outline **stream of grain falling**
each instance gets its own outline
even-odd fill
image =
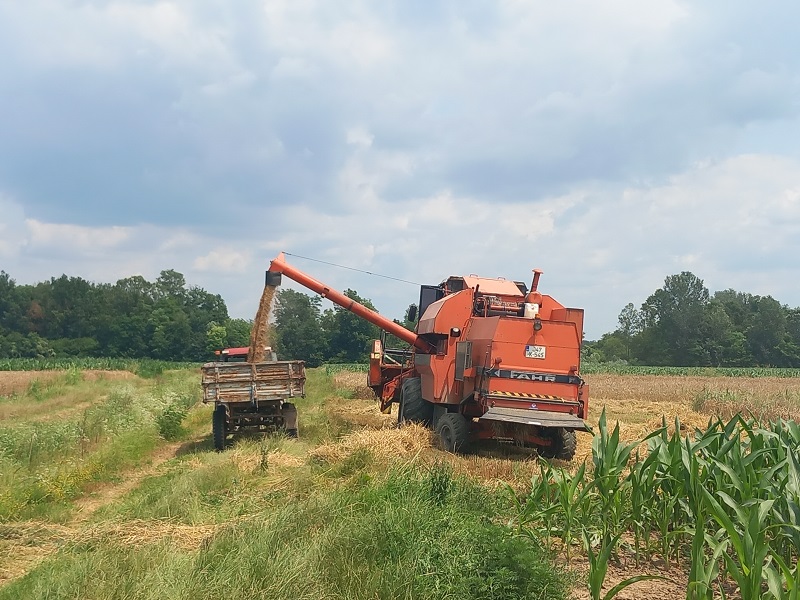
[[[276,290],[276,286],[265,286],[251,332],[250,345],[248,353],[247,362],[264,362],[266,359],[265,347],[271,346],[269,331],[270,328],[269,321],[274,295]]]

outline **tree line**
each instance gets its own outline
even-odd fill
[[[603,335],[599,341],[584,343],[584,358],[599,361],[623,360],[633,364],[656,366],[719,366],[742,367],[755,366],[800,368],[800,308],[790,308],[770,296],[761,296],[729,289],[710,294],[703,281],[691,272],[685,271],[666,278],[663,286],[651,294],[638,309],[631,302],[623,308],[618,318],[619,326],[615,331]]]
[[[223,298],[199,287],[187,285],[184,275],[174,270],[164,270],[153,283],[140,276],[127,277],[113,284],[93,283],[78,277],[63,276],[31,285],[19,285],[5,272],[0,270],[0,358],[95,357],[152,358],[177,361],[203,361],[211,359],[216,349],[249,346],[252,320],[230,318]],[[380,334],[375,326],[338,307],[321,310],[321,297],[308,295],[289,289],[282,289],[277,293],[272,315],[271,340],[281,359],[305,360],[310,367],[329,362],[361,362],[367,359],[370,343]],[[372,302],[347,289],[345,295],[374,310]]]
[[[78,277],[63,276],[31,285],[18,285],[5,271],[0,271],[0,358],[74,356],[142,358],[182,361],[201,361],[210,358],[212,349],[227,346],[243,346],[248,344],[251,324],[246,320],[229,318],[226,305],[221,296],[187,284],[184,275],[174,270],[164,270],[153,283],[140,276],[127,277],[113,284],[93,283]]]
[[[109,284],[95,283],[66,275],[31,285],[19,285],[6,273],[0,270],[0,358],[63,356],[113,357],[200,361],[209,359],[215,349],[248,345],[252,321],[230,318],[223,297],[187,284],[184,276],[175,270],[164,270],[153,283],[138,275]],[[584,359],[599,362],[616,361],[655,366],[767,366],[800,368],[800,308],[791,308],[768,296],[760,296],[729,289],[710,294],[703,281],[689,271],[667,277],[663,286],[652,293],[638,309],[631,302],[620,311],[618,328],[595,341],[584,342]],[[310,367],[330,362],[366,362],[371,341],[380,335],[377,327],[338,306],[322,309],[322,298],[283,288],[277,294],[272,316],[272,340],[281,358],[305,360]],[[344,295],[374,310],[371,302],[349,288]],[[414,323],[394,320],[412,330]]]
[[[367,360],[371,342],[379,336],[379,328],[339,306],[322,309],[321,297],[309,295],[289,289],[282,289],[277,293],[273,312],[274,322],[273,326],[274,340],[280,358],[304,359],[308,366],[318,366],[325,363],[359,363]],[[346,289],[344,295],[373,310],[377,310],[370,300],[359,296],[355,290]]]

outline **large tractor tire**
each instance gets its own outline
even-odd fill
[[[572,460],[575,454],[577,446],[577,439],[576,432],[572,430],[566,430],[562,428],[554,428],[549,431],[548,436],[552,441],[551,445],[538,447],[537,451],[540,456],[547,458],[568,461]]]
[[[418,423],[425,426],[430,425],[433,419],[433,405],[422,398],[421,383],[419,376],[403,380],[400,392],[400,400],[398,412],[398,424],[401,425],[408,422]]]
[[[226,412],[223,406],[219,406],[214,410],[212,418],[212,429],[214,446],[217,451],[223,451],[225,447],[225,443],[227,435],[227,417]]]
[[[460,413],[444,413],[438,420],[436,431],[438,435],[440,444],[443,450],[454,453],[463,453],[467,451],[469,444],[469,428],[466,420]]]

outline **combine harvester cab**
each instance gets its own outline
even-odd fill
[[[537,290],[541,271],[535,269],[531,289],[521,282],[472,276],[451,277],[438,286],[421,286],[417,332],[411,332],[287,264],[282,254],[272,261],[266,278],[269,285],[279,285],[281,273],[408,343],[411,349],[403,351],[385,349],[384,338],[373,343],[368,381],[386,413],[397,403],[399,422],[412,421],[434,428],[447,451],[466,451],[473,440],[498,439],[536,447],[542,456],[571,460],[576,450],[576,431],[587,431],[588,389],[580,375],[580,352],[583,334],[583,309],[568,308]]]

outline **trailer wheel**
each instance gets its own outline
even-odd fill
[[[223,406],[219,406],[214,410],[212,418],[212,429],[214,446],[217,451],[223,451],[225,446],[225,442],[227,434],[227,417],[226,412]]]
[[[285,402],[282,406],[281,412],[284,422],[285,433],[288,438],[298,438],[298,425],[297,410],[294,404]]]
[[[400,392],[400,400],[398,412],[398,424],[410,422],[418,423],[427,426],[432,422],[433,416],[433,405],[422,398],[421,383],[419,376],[403,380]]]
[[[562,428],[549,429],[547,435],[552,441],[551,446],[541,446],[536,449],[540,456],[547,458],[553,458],[567,461],[572,460],[576,452],[577,444],[577,439],[576,432],[572,430],[566,430]]]
[[[438,420],[436,431],[439,437],[439,441],[443,450],[455,453],[462,453],[467,450],[469,443],[469,431],[466,419],[460,413],[444,413]]]

